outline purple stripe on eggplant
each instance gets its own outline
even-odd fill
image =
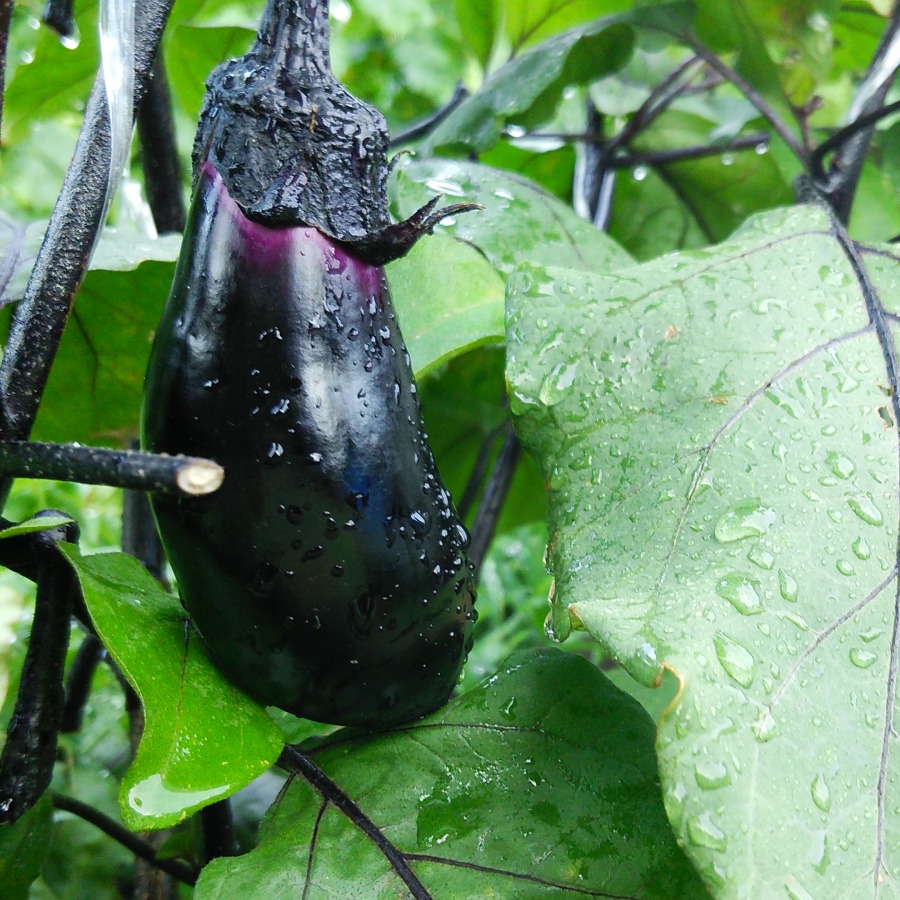
[[[165,548],[177,577],[183,602],[222,672],[261,701],[317,721],[382,728],[423,716],[447,702],[471,645],[475,595],[466,550],[469,540],[438,474],[423,428],[414,379],[382,268],[366,261],[312,225],[269,225],[248,217],[231,195],[214,162],[201,165],[174,285],[153,348],[145,390],[142,443],[149,450],[209,457],[224,466],[227,478],[218,493],[202,498],[154,496],[153,504]]]

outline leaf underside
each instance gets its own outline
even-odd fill
[[[900,810],[894,724],[898,652],[898,423],[896,339],[900,258],[892,250],[854,246],[821,208],[807,206],[757,215],[724,244],[598,275],[523,265],[508,291],[508,377],[511,404],[521,439],[542,464],[550,494],[550,560],[557,582],[549,629],[562,639],[572,626],[586,628],[638,679],[652,684],[668,666],[683,680],[681,699],[661,724],[657,746],[667,811],[678,838],[711,887],[724,896],[890,896],[900,890]]]

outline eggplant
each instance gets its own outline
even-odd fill
[[[382,265],[404,253],[444,215],[472,208],[463,204],[436,211],[434,201],[403,223],[390,223],[386,198],[388,135],[384,118],[341,88],[328,68],[327,3],[270,0],[256,44],[244,58],[227,62],[211,75],[195,147],[195,190],[174,282],[150,355],[142,417],[142,445],[150,451],[210,457],[226,469],[222,488],[207,497],[153,495],[153,513],[185,607],[221,672],[261,702],[322,722],[379,729],[412,720],[441,707],[452,692],[472,643],[475,597],[467,534],[441,481],[424,431],[416,386]]]

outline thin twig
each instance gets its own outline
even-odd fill
[[[414,123],[390,138],[390,146],[395,147],[421,139],[429,134],[457,107],[470,95],[462,82],[458,82],[455,87],[453,95],[447,103],[423,119]]]
[[[55,444],[19,441],[0,441],[0,475],[113,486],[140,490],[201,496],[216,491],[224,480],[224,471],[219,464],[202,458],[146,453],[134,450],[117,450],[72,444]]]
[[[815,148],[810,158],[811,175],[818,180],[825,180],[828,176],[824,169],[824,158],[829,154],[846,143],[849,139],[883,119],[900,111],[900,101],[896,101],[860,117],[831,135]]]
[[[53,791],[51,795],[55,808],[73,814],[95,826],[138,857],[183,883],[191,886],[195,885],[199,874],[195,868],[179,860],[159,858],[151,846],[106,815],[85,803],[76,799]]]
[[[49,786],[52,776],[65,698],[63,682],[66,652],[68,648],[75,582],[74,571],[46,560],[38,574],[34,619],[14,710],[0,760],[0,824],[12,823],[34,806]],[[78,528],[70,523],[50,531],[56,540],[77,540]]]
[[[728,143],[699,145],[662,151],[634,152],[617,157],[610,165],[614,168],[631,168],[639,166],[658,167],[673,163],[750,150],[758,151],[758,147],[768,147],[769,136],[764,131],[736,138]]]
[[[414,900],[433,900],[431,895],[413,871],[402,853],[365,814],[360,807],[307,756],[301,753],[294,747],[286,746],[279,757],[277,765],[289,772],[297,772],[326,800],[334,806],[368,837],[389,862],[392,868],[408,888]]]
[[[157,532],[148,496],[145,492],[125,490],[124,495],[122,522],[122,544],[123,550],[138,559],[142,564],[164,588],[169,589],[165,572],[166,559],[159,536]]]
[[[494,535],[521,453],[521,448],[511,423],[507,427],[507,433],[494,465],[492,473],[483,493],[477,514],[471,530],[472,536],[469,557],[476,573],[480,572],[481,566]]]
[[[231,805],[229,799],[224,799],[203,808],[200,812],[200,821],[202,833],[204,861],[207,863],[216,858],[227,856],[233,856],[237,854],[237,844],[235,838]]]
[[[94,674],[99,664],[106,656],[106,651],[99,639],[94,634],[88,633],[83,639],[67,676],[64,707],[60,727],[61,733],[74,733],[81,729],[86,704],[89,697]]]
[[[803,166],[804,170],[808,170],[808,152],[793,132],[770,104],[740,75],[689,33],[677,33],[676,37],[689,45],[694,51],[712,69],[721,75],[724,79],[733,84],[770,124],[773,129],[791,150]]]
[[[136,112],[137,129],[140,143],[140,154],[148,203],[151,209],[155,226],[159,234],[184,231],[186,216],[182,187],[182,168],[177,147],[171,96],[161,51],[155,61],[144,98]]]
[[[459,501],[456,505],[459,518],[465,521],[481,486],[488,469],[490,458],[493,448],[502,429],[502,425],[488,432],[483,438],[476,459],[465,488]]]
[[[105,85],[101,72],[96,80],[89,100],[74,156],[52,215],[25,293],[15,312],[0,370],[0,435],[7,440],[23,440],[29,436],[59,343],[77,291],[86,271],[99,228],[105,199],[110,158],[110,131]],[[149,73],[173,0],[147,0],[137,5],[135,31],[135,104],[139,105],[144,93]],[[0,479],[0,506],[8,495],[10,480]]]
[[[819,186],[841,223],[846,225],[849,220],[853,202],[867,152],[875,131],[876,118],[845,137],[838,147],[826,178],[818,179],[816,169],[812,167],[811,172],[820,182]],[[857,90],[850,114],[854,119],[854,124],[879,111],[894,81],[897,69],[898,50],[900,46],[900,3],[895,2],[890,18],[866,74]],[[819,166],[824,155],[820,148],[816,150]]]

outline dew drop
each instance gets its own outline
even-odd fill
[[[706,811],[699,816],[688,820],[687,825],[687,834],[690,842],[697,846],[722,852],[727,849],[727,840],[724,832],[713,822],[710,811]]]
[[[844,480],[850,479],[855,473],[855,465],[849,458],[836,452],[828,452],[826,459],[826,464],[834,475]]]
[[[738,504],[727,510],[717,523],[714,530],[714,535],[717,541],[724,544],[731,543],[745,538],[761,536],[767,532],[776,519],[774,510],[763,506],[759,499],[755,498]]]
[[[752,655],[743,645],[721,632],[717,632],[713,639],[717,657],[724,671],[735,681],[744,688],[749,688],[752,683],[755,671],[755,665]]]
[[[867,524],[875,526],[881,526],[884,520],[881,512],[875,504],[871,496],[867,495],[858,495],[848,498],[848,504],[857,517]]]
[[[798,586],[796,580],[788,573],[783,570],[779,569],[778,574],[780,592],[783,599],[789,602],[796,602],[798,598]]]
[[[819,773],[813,781],[811,785],[811,794],[813,801],[818,808],[824,812],[828,812],[831,807],[831,797],[829,788],[823,776]]]
[[[699,786],[705,790],[712,790],[726,786],[731,783],[731,777],[727,768],[722,762],[718,761],[707,760],[697,764],[695,768],[695,778]]]
[[[719,596],[731,603],[737,611],[744,615],[760,614],[764,609],[760,595],[760,582],[745,573],[733,572],[720,579],[716,586],[716,591]]]
[[[852,648],[849,654],[850,660],[853,665],[860,669],[866,669],[872,666],[877,659],[877,654],[863,648]]]

